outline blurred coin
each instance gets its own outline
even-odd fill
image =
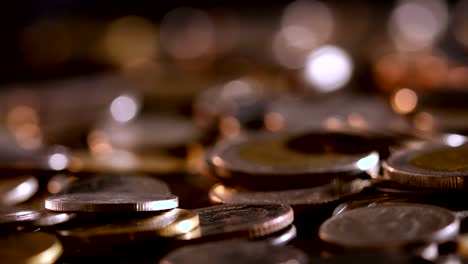
[[[71,184],[61,192],[59,194],[88,193],[111,192],[118,192],[125,193],[132,192],[147,193],[170,194],[171,192],[167,184],[159,179],[151,177],[135,174],[131,174],[127,175],[103,175],[97,176],[87,179],[74,182]]]
[[[287,247],[275,246],[265,242],[233,241],[222,241],[202,244],[193,246],[188,246],[175,250],[169,254],[160,261],[161,264],[205,263],[250,263],[254,264],[261,263],[275,264],[286,263],[308,263],[308,258],[303,252],[297,249]]]
[[[459,147],[452,147],[436,145],[427,145],[419,149],[407,150],[396,153],[389,158],[383,165],[384,174],[384,178],[392,180],[401,184],[418,187],[452,189],[460,189],[467,188],[468,184],[465,182],[465,178],[468,177],[468,145],[463,145]]]
[[[74,152],[72,155],[69,170],[76,173],[128,173],[163,174],[172,174],[186,172],[187,168],[185,160],[180,158],[171,156],[166,154],[151,152],[153,153],[141,153],[137,154],[121,150],[112,150],[111,152],[94,155],[86,152]]]
[[[352,263],[369,264],[373,264],[377,263],[382,264],[429,264],[434,262],[415,256],[412,254],[408,254],[392,252],[393,253],[378,252],[374,252],[370,253],[366,252],[353,253],[342,254],[325,258],[320,258],[316,257],[311,259],[311,263],[322,264],[347,264]]]
[[[108,138],[110,145],[118,149],[129,150],[139,152],[143,152],[159,150],[175,150],[184,148],[200,139],[202,132],[192,122],[192,121],[181,116],[173,115],[148,115],[139,117],[126,123],[114,123],[106,125],[103,129],[100,129]]]
[[[178,238],[182,240],[200,239],[204,239],[208,240],[213,239],[252,238],[264,236],[271,234],[283,229],[288,226],[293,222],[294,216],[292,208],[286,205],[274,204],[268,205],[224,205],[207,207],[195,210],[199,215],[200,219],[200,229],[196,230]]]
[[[17,228],[22,229],[29,228],[44,227],[51,226],[59,224],[64,223],[75,217],[75,214],[65,213],[60,213],[52,212],[44,210],[34,210],[24,207],[2,207],[0,210],[0,227],[6,229],[10,228],[10,230]]]
[[[379,154],[374,151],[374,146],[363,138],[356,135],[338,133],[312,132],[307,134],[293,135],[258,135],[242,139],[227,141],[217,145],[208,157],[208,163],[216,177],[228,185],[241,185],[250,189],[269,188],[299,188],[319,186],[326,184],[337,178],[350,180],[364,174],[368,171],[376,172],[379,161]]]
[[[292,206],[297,205],[313,205],[331,202],[353,194],[359,193],[364,188],[370,185],[370,181],[357,179],[350,182],[339,183],[337,182],[318,187],[305,189],[299,189],[272,191],[257,191],[241,190],[237,188],[231,188],[221,184],[217,184],[212,187],[209,193],[210,200],[215,203],[234,204],[269,204],[276,203],[287,204]]]
[[[18,176],[20,177],[0,178],[0,205],[12,205],[20,203],[25,201],[29,199],[37,192],[39,185],[38,181],[35,177],[31,176]]]
[[[37,220],[40,216],[41,215],[39,211],[31,210],[27,208],[21,207],[0,207],[0,225],[11,224],[15,224],[19,222],[22,222],[33,221]]]
[[[60,224],[67,222],[76,217],[76,214],[72,213],[60,213],[43,210],[39,211],[40,215],[33,223],[34,226],[41,227],[45,227],[52,226]]]
[[[57,230],[58,234],[68,241],[75,241],[103,243],[115,243],[130,242],[138,240],[153,239],[163,237],[171,237],[184,234],[198,227],[199,225],[199,218],[197,213],[193,211],[181,209],[173,209],[157,215],[150,215],[140,216],[136,215],[123,217],[116,216],[109,220],[97,221],[90,223],[79,223],[73,228]]]
[[[34,232],[32,233],[17,233],[8,235],[0,238],[0,254],[3,263],[16,263],[39,264],[52,264],[59,258],[63,251],[63,249],[58,239],[53,235],[40,232]]]
[[[320,226],[319,233],[319,237],[325,242],[348,249],[401,249],[406,245],[414,243],[435,242],[442,242],[450,239],[457,235],[460,223],[458,219],[454,213],[446,209],[434,206],[414,204],[390,204],[371,207],[359,208],[336,215],[326,221]]]

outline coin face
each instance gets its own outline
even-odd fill
[[[359,208],[336,215],[324,222],[319,229],[319,236],[323,241],[346,248],[363,248],[367,249],[382,248],[399,248],[410,243],[419,242],[447,241],[456,235],[459,229],[459,221],[454,213],[446,209],[438,207],[426,205],[408,204],[390,204],[371,207]]]
[[[199,214],[200,220],[200,230],[196,230],[191,234],[179,238],[184,240],[197,238],[208,239],[220,239],[236,237],[247,238],[253,238],[268,235],[283,229],[292,223],[294,216],[292,208],[286,205],[276,204],[268,205],[225,205],[202,208],[194,210]]]
[[[198,227],[199,225],[199,218],[197,213],[193,211],[181,209],[173,209],[156,215],[148,216],[121,217],[110,221],[79,224],[73,228],[59,230],[57,231],[61,236],[70,240],[78,240],[90,242],[95,242],[118,243],[150,238],[171,237],[184,234]]]
[[[208,263],[249,263],[253,264],[262,263],[274,264],[285,263],[308,263],[308,258],[302,251],[289,247],[275,246],[265,242],[233,241],[224,241],[220,242],[207,243],[193,246],[182,247],[170,253],[159,262],[162,264]]]
[[[335,201],[341,198],[358,193],[366,187],[370,185],[369,181],[357,179],[350,182],[336,183],[331,183],[324,186],[304,189],[300,189],[272,191],[252,191],[235,189],[221,184],[217,184],[212,187],[209,193],[209,197],[212,202],[228,204],[269,204],[276,203],[287,204],[292,206],[297,205],[310,205],[321,204]]]
[[[379,159],[377,152],[373,152],[371,147],[361,144],[364,140],[360,136],[335,133],[327,133],[316,132],[298,135],[259,135],[237,140],[228,141],[218,144],[208,157],[208,163],[214,175],[227,184],[232,185],[238,184],[255,189],[262,186],[288,188],[300,188],[318,186],[328,183],[337,178],[351,179],[368,171],[376,169]],[[353,144],[347,142],[358,142]]]
[[[17,204],[25,201],[32,197],[37,191],[39,186],[38,180],[32,176],[23,176],[19,177],[4,178],[0,180],[0,204],[5,206]]]
[[[436,145],[427,145],[422,148],[418,149],[402,151],[394,154],[383,164],[384,174],[384,178],[393,180],[401,184],[419,187],[432,188],[455,189],[468,188],[468,183],[465,183],[465,178],[468,177],[468,170],[466,154],[468,154],[468,145],[463,145],[459,147],[451,147]]]
[[[63,251],[63,249],[58,239],[53,235],[41,232],[35,232],[31,233],[16,233],[0,237],[0,253],[3,263],[22,263],[41,264],[54,263],[59,258]]]

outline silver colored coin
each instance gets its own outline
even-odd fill
[[[204,239],[245,238],[252,238],[265,236],[279,231],[292,224],[294,217],[293,211],[291,207],[287,205],[275,204],[267,205],[224,205],[207,207],[194,210],[198,213],[200,220],[200,229],[195,231],[179,239],[186,240],[199,238]]]
[[[359,208],[336,215],[324,222],[319,229],[319,236],[323,241],[346,248],[361,248],[365,249],[386,248],[391,248],[398,249],[411,243],[424,242],[442,242],[450,239],[457,235],[460,223],[458,219],[454,213],[446,209],[434,206],[414,204],[390,204],[371,207]]]
[[[40,216],[38,218],[34,220],[33,225],[39,227],[45,227],[52,226],[64,223],[75,218],[77,214],[71,213],[60,213],[43,210],[44,211],[38,211],[40,212]]]
[[[421,148],[405,150],[398,152],[393,155],[382,165],[384,174],[384,179],[388,179],[404,185],[427,188],[458,189],[468,188],[468,166],[466,166],[466,153],[468,153],[468,145],[463,145],[459,147],[451,147],[440,145],[434,145],[428,144]]]
[[[294,263],[300,264],[303,263],[308,263],[308,258],[303,252],[297,249],[287,247],[275,246],[265,242],[233,241],[223,241],[184,247],[176,250],[170,253],[160,261],[160,264],[174,264],[197,263],[224,263],[222,264],[239,263],[254,264],[263,263],[267,264]]]
[[[4,225],[20,223],[25,222],[31,222],[37,220],[41,215],[40,211],[31,210],[27,208],[19,207],[1,207],[0,210],[0,225]]]
[[[177,196],[166,194],[137,193],[101,192],[95,193],[80,193],[60,194],[49,197],[45,200],[45,208],[52,211],[71,212],[126,212],[149,211],[158,211],[176,208],[178,205],[178,200]]]
[[[212,202],[226,204],[269,204],[276,203],[287,204],[292,206],[297,205],[314,205],[328,203],[360,192],[366,187],[370,185],[370,181],[357,179],[350,182],[331,183],[324,186],[312,188],[277,191],[244,191],[233,188],[231,188],[221,184],[217,184],[212,187],[209,193],[209,197]]]
[[[39,187],[38,181],[35,177],[31,176],[24,176],[20,177],[5,178],[0,180],[0,205],[8,206],[17,204],[25,201],[31,198],[37,191]]]

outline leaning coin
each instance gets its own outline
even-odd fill
[[[333,245],[348,249],[401,249],[405,246],[414,243],[439,242],[447,241],[457,235],[460,223],[456,215],[452,212],[446,209],[439,207],[427,205],[411,204],[390,204],[371,207],[359,208],[336,215],[326,221],[320,226],[319,233],[319,237],[324,241]]]
[[[176,208],[178,205],[178,200],[177,196],[166,194],[137,193],[103,192],[96,193],[82,193],[60,194],[49,197],[45,200],[45,208],[52,211],[73,212],[126,212],[149,211],[158,211]]]
[[[35,177],[31,176],[22,176],[20,177],[14,177],[4,178],[0,179],[0,205],[6,206],[11,205],[17,204],[25,201],[32,197],[37,191],[39,187],[39,182]]]
[[[265,188],[299,188],[320,186],[329,183],[337,178],[346,179],[353,179],[370,171],[376,172],[379,161],[379,154],[374,149],[372,145],[366,144],[366,139],[357,135],[340,133],[312,132],[307,134],[291,135],[279,135],[263,134],[219,143],[208,156],[207,162],[214,176],[229,185],[241,185],[252,189]]]
[[[253,264],[262,263],[272,264],[289,263],[308,263],[308,258],[302,251],[292,248],[279,246],[275,246],[265,242],[235,241],[224,241],[220,242],[215,242],[183,247],[170,253],[160,261],[160,264],[174,264],[197,263],[228,263],[249,263]]]
[[[202,208],[194,210],[199,214],[200,220],[200,228],[177,238],[181,240],[187,240],[198,239],[213,240],[239,238],[253,238],[265,236],[281,230],[288,226],[293,222],[294,216],[292,208],[287,205],[273,204],[267,205],[224,205]]]
[[[331,202],[360,192],[366,187],[370,185],[370,181],[357,179],[350,182],[337,183],[337,182],[318,187],[303,189],[299,189],[272,191],[257,191],[241,190],[229,187],[221,184],[217,184],[212,187],[209,193],[210,200],[215,203],[230,204],[269,204],[276,203],[287,204],[292,206],[305,205],[316,205]]]
[[[62,229],[57,231],[60,236],[68,241],[75,241],[103,243],[120,243],[124,242],[165,237],[172,237],[184,234],[198,227],[199,225],[199,218],[197,213],[193,211],[181,209],[173,209],[157,215],[147,216],[143,217],[139,216],[118,219],[110,222],[102,223],[98,222],[85,224],[67,229]]]
[[[384,178],[392,180],[401,184],[418,187],[450,189],[461,189],[468,188],[468,181],[465,180],[468,178],[468,145],[464,145],[457,147],[452,147],[436,145],[427,145],[422,148],[398,152],[393,155],[383,164]]]
[[[0,238],[0,254],[2,263],[16,263],[39,264],[52,264],[59,258],[63,251],[62,246],[57,238],[53,235],[41,232],[34,232],[32,233],[17,233],[8,235]]]

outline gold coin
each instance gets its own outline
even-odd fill
[[[63,251],[63,249],[58,239],[53,235],[41,232],[35,232],[33,233],[16,233],[0,238],[0,254],[2,263],[17,264],[52,264],[59,258]]]
[[[193,211],[181,209],[173,209],[157,215],[142,217],[136,217],[120,219],[105,223],[95,223],[85,224],[67,229],[57,230],[58,234],[69,240],[77,240],[87,242],[93,242],[116,243],[164,237],[172,237],[185,234],[199,226],[199,218],[197,213]]]

